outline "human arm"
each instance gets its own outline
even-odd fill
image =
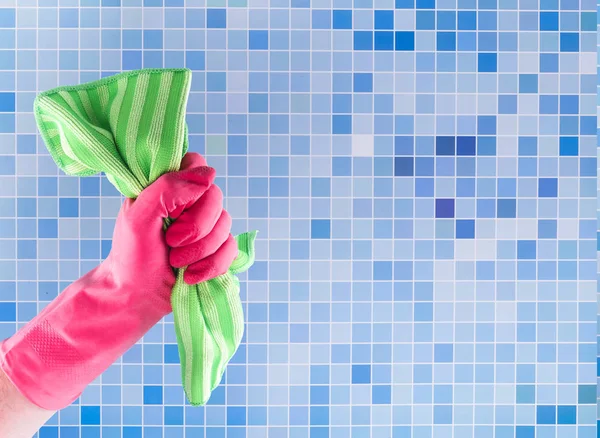
[[[56,412],[43,409],[35,405],[25,398],[12,383],[8,378],[2,369],[0,369],[0,437],[27,438],[31,438],[52,416]]]
[[[64,408],[73,402],[89,384],[142,337],[157,322],[171,311],[170,294],[176,279],[170,258],[187,265],[185,281],[191,285],[225,273],[237,255],[237,246],[229,231],[231,219],[222,208],[222,193],[213,183],[215,170],[207,167],[198,154],[187,154],[182,163],[183,171],[166,174],[142,192],[136,200],[126,200],[117,218],[112,248],[106,260],[69,286],[16,334],[0,344],[0,366],[5,376],[25,399],[42,410],[50,412]],[[16,404],[9,411],[23,423],[34,423],[27,409],[14,413],[22,405]],[[174,220],[166,234],[163,230],[163,220],[168,217]],[[0,436],[15,437],[12,432]]]

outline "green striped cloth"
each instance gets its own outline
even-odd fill
[[[164,173],[177,171],[188,146],[185,113],[191,80],[191,72],[187,69],[144,69],[119,74],[86,84],[52,89],[37,96],[34,103],[34,112],[39,130],[53,159],[67,175],[86,176],[102,172],[125,197],[136,198],[142,190]],[[226,274],[194,286],[183,283],[183,269],[178,270],[176,283],[171,297],[180,358],[183,386],[189,402],[193,405],[204,405],[221,379],[227,364],[240,344],[244,329],[244,321],[237,274],[248,269],[254,261],[254,242],[256,231],[237,235],[239,255]],[[166,219],[165,228],[171,223]]]

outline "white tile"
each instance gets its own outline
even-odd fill
[[[578,239],[578,219],[558,219],[558,239],[562,240],[565,239]]]
[[[596,61],[596,53],[579,53],[580,73],[583,74],[596,74],[596,68],[597,70]]]
[[[360,134],[362,135],[352,135],[352,156],[374,156],[374,136],[372,135]]]

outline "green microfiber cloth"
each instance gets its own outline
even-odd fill
[[[86,176],[103,172],[114,186],[126,197],[136,198],[141,191],[164,173],[177,171],[188,148],[187,129],[185,113],[191,81],[191,71],[187,69],[144,69],[119,74],[82,85],[55,88],[39,95],[34,102],[34,111],[38,127],[49,151],[59,168],[69,175]],[[227,364],[239,346],[244,330],[243,310],[239,294],[239,281],[236,274],[246,270],[254,263],[254,243],[256,232],[249,232],[237,236],[239,255],[226,274],[194,286],[183,283],[183,269],[178,270],[176,283],[171,298],[180,357],[183,386],[188,401],[195,406],[206,403],[211,393],[220,382]],[[165,228],[171,223],[166,219]]]

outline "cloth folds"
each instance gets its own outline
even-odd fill
[[[44,142],[58,167],[68,175],[87,176],[103,172],[120,193],[129,198],[135,198],[148,186],[164,173],[177,171],[188,148],[187,129],[185,113],[191,81],[191,71],[187,69],[144,69],[126,72],[81,85],[56,88],[38,95],[34,103],[35,118]],[[239,294],[239,281],[236,275],[248,269],[254,263],[254,240],[257,232],[248,232],[237,236],[238,256],[226,274],[193,286],[187,285],[183,280],[184,268],[177,270],[177,279],[171,298],[180,357],[183,387],[188,401],[195,406],[206,403],[215,387],[219,384],[227,364],[239,346],[244,330],[243,310]],[[172,222],[166,217],[164,229]]]

